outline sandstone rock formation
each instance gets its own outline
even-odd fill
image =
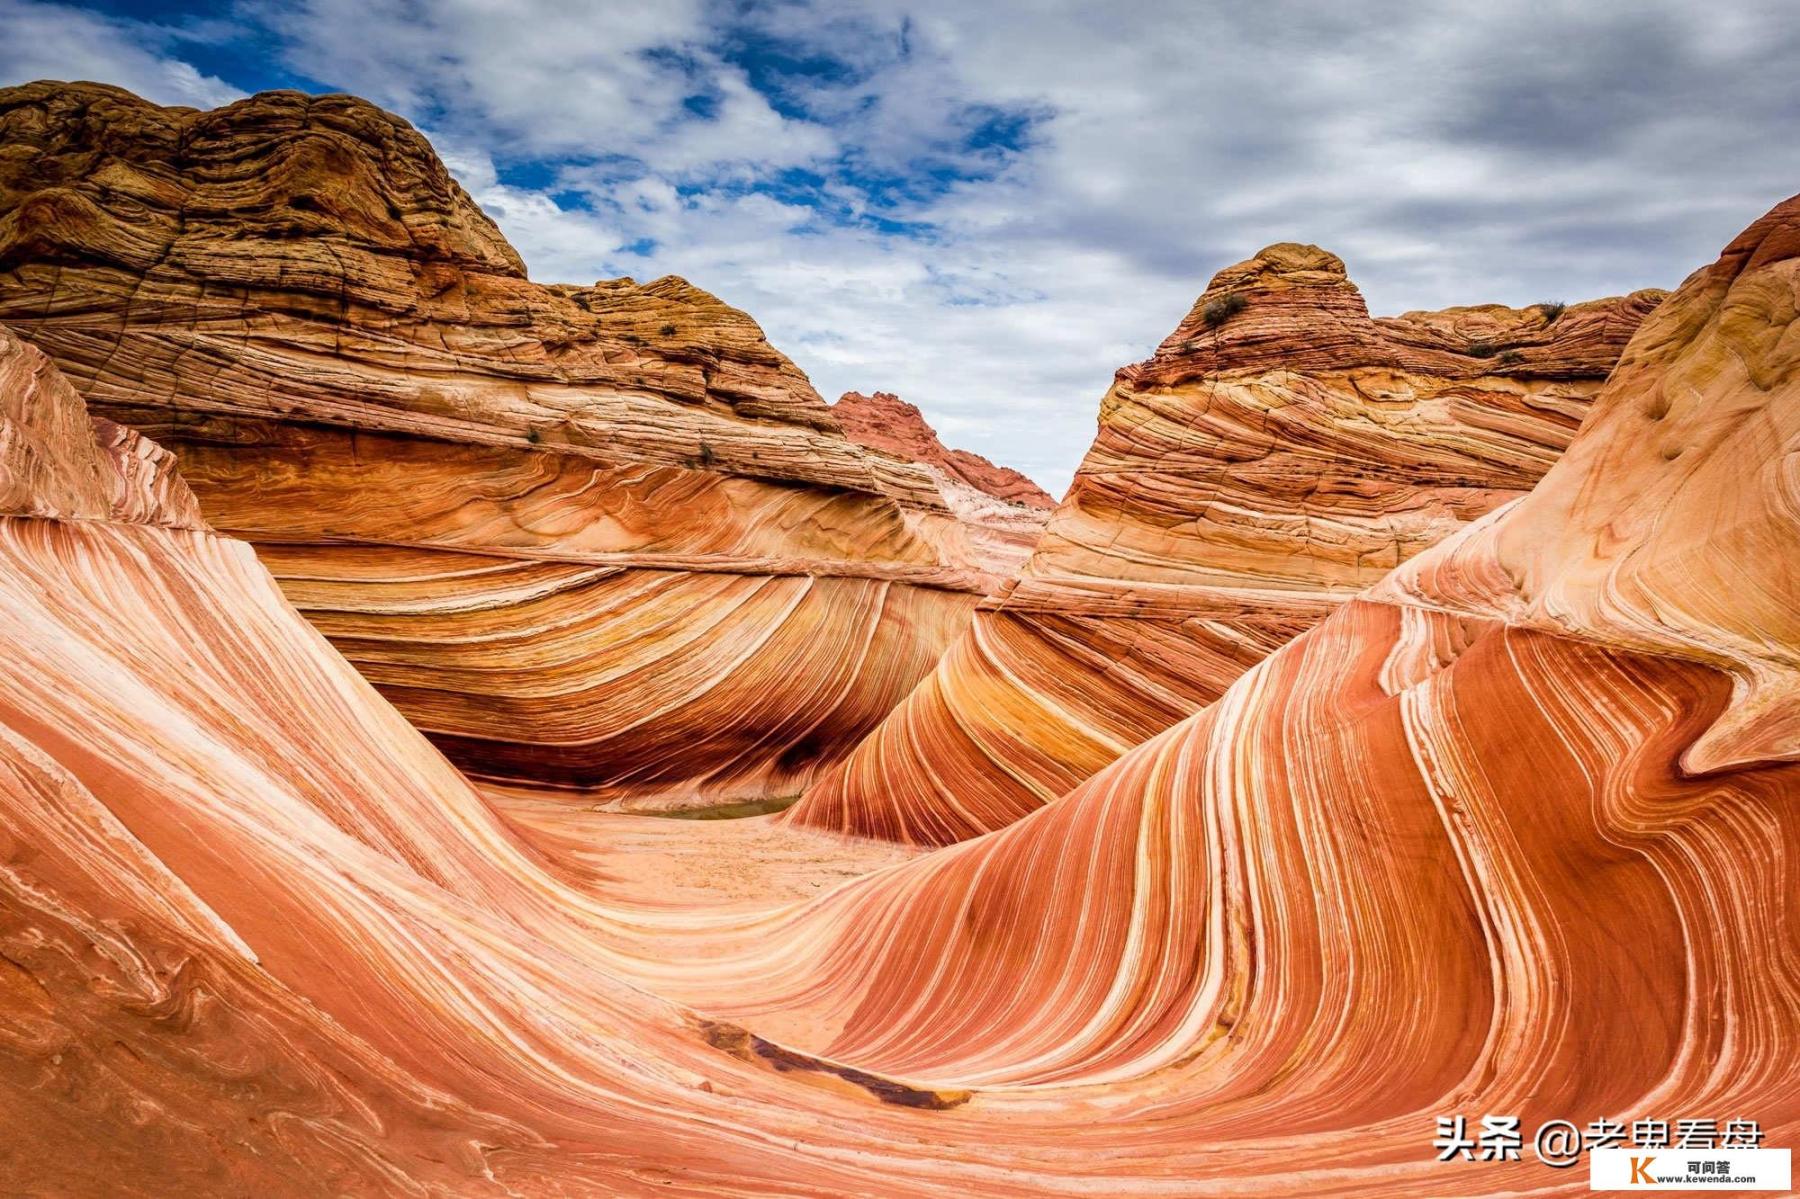
[[[1433,1162],[1435,1115],[1515,1114],[1527,1132],[1546,1119],[1754,1118],[1771,1146],[1800,1137],[1800,889],[1800,747],[1791,736],[1800,606],[1792,547],[1800,536],[1800,196],[1757,223],[1643,324],[1568,451],[1529,496],[1468,524],[1242,675],[1221,697],[1009,828],[762,911],[632,910],[567,882],[293,610],[246,545],[203,529],[157,450],[94,421],[33,351],[0,339],[0,663],[0,1094],[7,1135],[0,1190],[47,1194],[976,1195],[1542,1196],[1587,1194],[1584,1173],[1522,1161]]]
[[[708,969],[763,981],[750,991],[689,990],[767,1035],[938,1088],[1022,1088],[1049,1111],[1090,1100],[1107,1122],[1082,1138],[1124,1177],[1158,1145],[1162,1179],[1265,1194],[1570,1194],[1586,1185],[1532,1161],[1431,1165],[1420,1136],[1432,1113],[1516,1114],[1522,1126],[1741,1111],[1779,1145],[1800,1132],[1800,1095],[1790,1048],[1800,1033],[1800,894],[1789,883],[1800,847],[1800,742],[1793,719],[1800,648],[1800,489],[1800,196],[1761,219],[1643,323],[1568,451],[1529,495],[1464,527],[1241,676],[1217,703],[1136,748],[1063,798],[998,833],[886,870],[770,921]]]
[[[1036,530],[1021,531],[1015,509],[947,486],[941,470],[863,448],[843,435],[829,408],[748,317],[678,278],[551,288],[529,282],[518,257],[408,124],[352,97],[269,93],[211,112],[163,108],[100,85],[37,84],[0,91],[0,320],[53,357],[96,410],[171,449],[212,525],[255,543],[291,598],[410,718],[467,769],[494,778],[556,784],[646,803],[790,795],[876,724],[937,659],[976,601],[1016,568]]]
[[[966,451],[945,449],[918,409],[885,392],[869,397],[853,392],[843,395],[831,410],[850,440],[870,451],[874,461],[895,461],[923,468],[936,485],[938,496],[957,520],[946,523],[929,509],[909,508],[915,530],[926,540],[940,542],[940,553],[948,559],[977,562],[996,577],[996,586],[1015,575],[1026,561],[1043,530],[1053,501],[1025,476]]]
[[[933,846],[1006,826],[1221,694],[1237,676],[1413,555],[1531,487],[1566,445],[1627,339],[1664,293],[1516,310],[1493,305],[1372,320],[1338,257],[1312,246],[1279,244],[1221,272],[1151,359],[1120,371],[1101,408],[1099,434],[1020,578],[987,601],[935,670],[854,754],[822,778],[789,814],[798,824]]]
[[[864,447],[912,461],[932,465],[959,482],[997,498],[1033,508],[1050,509],[1056,505],[1054,499],[1018,470],[999,466],[969,451],[946,449],[919,409],[891,393],[877,391],[871,395],[848,391],[832,407],[832,413],[848,437]]]
[[[720,1054],[689,1015],[609,975],[592,907],[559,883],[442,757],[297,615],[246,544],[208,532],[157,448],[85,413],[80,398],[39,353],[0,331],[0,661],[0,929],[0,1192],[54,1195],[621,1195],[785,1190],[792,1154],[760,1142],[767,1128],[812,1129],[817,1087]],[[782,1093],[759,1128],[725,1128],[746,1087]],[[827,1164],[806,1190],[853,1189],[855,1175]]]
[[[178,476],[172,457],[157,445],[106,419],[91,417],[46,357],[0,329],[0,514],[70,521],[121,522],[196,530],[206,529],[190,490]]]

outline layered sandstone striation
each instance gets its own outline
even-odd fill
[[[1787,884],[1800,849],[1800,741],[1793,726],[1800,645],[1800,498],[1792,474],[1800,431],[1800,196],[1761,219],[1642,323],[1569,449],[1530,494],[1457,530],[1237,679],[1219,701],[1129,752],[1058,801],[1001,831],[872,875],[741,940],[730,973],[766,980],[754,993],[692,990],[760,1030],[848,1062],[943,1087],[1022,1089],[1049,1109],[1090,1097],[1107,1118],[1088,1146],[1159,1143],[1164,1180],[1263,1194],[1559,1194],[1582,1187],[1535,1162],[1431,1165],[1420,1140],[1433,1114],[1516,1114],[1523,1128],[1732,1109],[1768,1128],[1800,1129],[1791,1047],[1800,1033],[1800,894]]]
[[[869,450],[844,436],[830,408],[748,317],[678,278],[548,287],[529,282],[519,258],[410,125],[353,97],[268,93],[210,112],[158,107],[112,87],[37,83],[0,91],[0,320],[49,354],[101,415],[152,437],[174,453],[209,522],[256,545],[292,600],[410,718],[468,769],[495,778],[560,785],[643,803],[790,795],[876,724],[937,659],[976,601],[1017,568],[1036,532],[1016,507],[950,484],[938,466]]]
[[[1127,750],[1216,699],[1237,676],[1408,558],[1531,487],[1563,450],[1627,340],[1663,293],[1516,310],[1492,305],[1373,320],[1338,257],[1315,247],[1281,243],[1221,272],[1151,359],[1120,371],[1101,408],[1099,434],[1019,579],[988,600],[934,671],[853,755],[816,783],[790,815],[799,824],[921,844],[945,844],[1002,827],[1072,788]]]
[[[85,411],[80,397],[41,354],[0,330],[0,652],[9,684],[0,691],[0,1104],[8,1147],[0,1157],[0,1192],[63,1195],[267,1194],[618,1195],[790,1190],[793,1154],[763,1138],[785,1124],[787,1143],[815,1128],[820,1086],[720,1052],[698,1017],[625,984],[608,969],[610,918],[562,883],[445,759],[297,614],[248,545],[205,529],[165,454]],[[855,1191],[861,1175],[823,1163],[805,1192]],[[731,1128],[746,1095],[761,1092],[764,1118]],[[868,1116],[849,1104],[834,1118],[848,1141]]]
[[[176,471],[173,458],[158,445],[106,419],[91,416],[47,358],[0,328],[0,514],[71,521],[124,522],[197,530],[206,529],[193,496]]]
[[[1800,746],[1790,736],[1800,629],[1792,547],[1800,536],[1800,197],[1758,222],[1642,325],[1569,450],[1527,497],[1467,524],[1243,674],[1217,701],[1128,752],[1067,795],[992,835],[896,863],[802,901],[727,912],[603,902],[517,833],[289,604],[247,545],[201,528],[153,447],[115,441],[32,350],[0,339],[0,662],[0,1110],[8,1115],[0,1190],[47,1194],[976,1195],[1548,1196],[1587,1193],[1583,1173],[1522,1160],[1433,1162],[1435,1116],[1516,1115],[1527,1134],[1545,1120],[1752,1119],[1777,1147],[1800,1137],[1800,889]]]

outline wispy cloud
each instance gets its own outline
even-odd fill
[[[189,37],[178,26],[106,14],[70,4],[40,3],[33,0],[0,0],[0,79],[10,84],[40,79],[85,80],[115,84],[163,104],[211,108],[241,97],[244,91],[196,68],[181,54]]]

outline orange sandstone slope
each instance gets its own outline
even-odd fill
[[[155,438],[175,454],[211,525],[252,542],[295,604],[418,726],[468,770],[494,778],[582,787],[650,802],[789,795],[872,728],[937,659],[976,601],[1015,569],[1029,546],[1011,504],[973,504],[936,469],[865,449],[843,436],[830,408],[748,317],[678,278],[547,287],[528,282],[518,257],[410,125],[355,98],[272,92],[210,112],[157,107],[112,87],[36,83],[0,91],[0,321],[51,355],[98,412]]]
[[[750,913],[611,910],[566,885],[286,602],[246,545],[205,530],[154,446],[82,415],[81,401],[35,352],[0,334],[0,732],[0,1190],[65,1195],[1024,1195],[1499,1196],[1587,1194],[1584,1172],[1522,1162],[1433,1162],[1434,1116],[1491,1113],[1543,1119],[1751,1118],[1777,1147],[1800,1138],[1800,888],[1800,744],[1790,735],[1800,644],[1800,493],[1800,197],[1754,226],[1644,324],[1569,451],[1531,495],[1425,552],[1243,675],[1224,695],[1009,829],[884,869],[799,905]]]
[[[1483,306],[1373,320],[1337,257],[1315,247],[1282,243],[1220,273],[1151,360],[1123,369],[1101,407],[1099,434],[1018,581],[988,600],[936,668],[855,753],[813,785],[789,817],[804,825],[928,845],[945,844],[1002,827],[1081,782],[1122,753],[1217,698],[1239,674],[1408,558],[1532,486],[1565,447],[1628,338],[1665,293],[1652,291],[1560,308]]]
[[[1091,1095],[1108,1117],[1085,1138],[1094,1149],[1159,1138],[1165,1177],[1211,1193],[1395,1195],[1585,1193],[1585,1171],[1521,1164],[1433,1164],[1427,1142],[1435,1114],[1517,1114],[1528,1133],[1546,1119],[1750,1118],[1780,1147],[1800,1134],[1800,661],[1800,196],[1758,221],[1642,324],[1573,444],[1531,493],[1421,554],[1239,678],[1216,703],[1128,753],[1060,800],[1001,831],[869,876],[762,929],[708,967],[735,990],[692,986],[689,997],[729,1007],[752,1027],[857,1065],[947,1087],[1019,1088],[1049,1110]]]
[[[90,422],[79,397],[39,352],[0,331],[0,724],[0,1193],[62,1196],[601,1195],[850,1194],[868,1182],[863,1171],[817,1154],[796,1180],[792,1143],[834,1125],[829,1141],[895,1136],[877,1099],[846,1103],[811,1077],[720,1051],[721,1028],[621,982],[606,970],[605,917],[555,879],[439,753],[292,609],[248,545],[207,530],[164,452],[99,417]]]

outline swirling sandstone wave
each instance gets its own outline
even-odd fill
[[[1019,579],[986,602],[934,670],[854,753],[816,783],[789,815],[797,824],[927,845],[946,844],[1002,827],[1069,790],[1133,746],[1216,699],[1238,675],[1414,554],[1531,487],[1564,448],[1627,339],[1663,293],[1517,310],[1491,305],[1373,320],[1338,258],[1316,247],[1280,244],[1221,272],[1150,360],[1122,370],[1102,405],[1098,437]]]
[[[555,880],[445,760],[293,611],[248,547],[193,522],[191,501],[154,449],[86,416],[78,397],[41,356],[0,332],[0,653],[10,681],[0,698],[0,961],[0,1190],[40,1194],[728,1194],[784,1189],[792,1157],[764,1140],[785,1123],[789,1140],[816,1127],[816,1086],[719,1053],[693,1017],[608,975],[596,912]],[[843,1193],[859,1175],[824,1162],[804,1190]],[[756,1124],[731,1126],[747,1090],[775,1100]]]
[[[269,93],[211,112],[163,108],[99,85],[36,84],[0,92],[0,320],[52,356],[98,411],[171,449],[212,525],[257,544],[295,602],[410,718],[468,769],[492,777],[583,788],[644,803],[790,795],[873,727],[939,657],[975,601],[1017,568],[1036,532],[1027,509],[974,493],[931,466],[868,451],[843,436],[829,408],[748,317],[677,278],[547,287],[528,282],[518,257],[409,125],[353,97]]]
[[[1530,1160],[1434,1163],[1428,1139],[1441,1112],[1591,1119],[1752,1117],[1778,1147],[1800,1136],[1794,1048],[1800,1043],[1800,748],[1787,737],[1800,632],[1791,547],[1800,535],[1800,197],[1755,225],[1643,325],[1569,451],[1532,493],[1423,554],[1240,677],[1222,696],[1007,830],[893,865],[795,906],[752,912],[628,911],[568,884],[288,604],[246,545],[204,530],[155,449],[92,423],[35,352],[0,339],[0,657],[12,672],[0,708],[0,1107],[7,1121],[4,1188],[61,1194],[1012,1195],[1518,1196],[1587,1194],[1586,1178]]]
[[[1793,723],[1800,649],[1800,487],[1800,196],[1756,223],[1642,324],[1570,449],[1531,493],[1423,553],[1239,678],[1215,704],[1141,745],[1056,802],[1004,830],[878,873],[717,946],[706,975],[686,975],[686,997],[838,1060],[941,1087],[994,1088],[1054,1109],[1092,1095],[1109,1122],[1089,1144],[1130,1140],[1125,1127],[1163,1130],[1169,1178],[1253,1186],[1256,1193],[1477,1194],[1582,1190],[1538,1164],[1428,1167],[1413,1132],[1434,1112],[1518,1113],[1528,1130],[1543,1121],[1746,1114],[1786,1146],[1800,1129],[1793,1047],[1800,1034],[1800,742]],[[1322,1167],[1303,1180],[1284,1171],[1298,1158]]]

